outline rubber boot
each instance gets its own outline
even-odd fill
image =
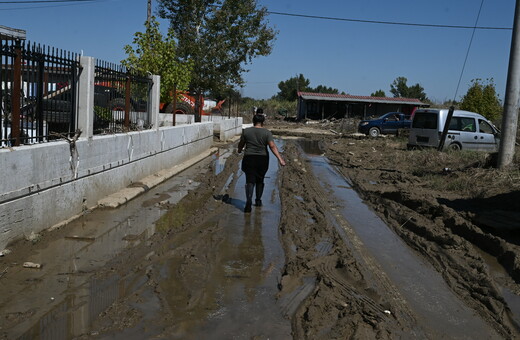
[[[261,198],[263,194],[264,187],[264,183],[257,183],[256,186],[256,196],[255,205],[258,206],[262,206],[262,202]]]
[[[246,204],[244,210],[244,212],[251,212],[252,202],[252,198],[255,184],[253,183],[246,183],[246,188],[245,186],[246,194]]]

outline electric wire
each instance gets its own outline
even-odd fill
[[[53,3],[57,3],[76,2],[87,2],[98,1],[96,0],[29,0],[25,1],[21,0],[23,1],[0,1],[0,4],[30,4]]]
[[[512,30],[512,27],[504,27],[482,26],[474,26],[452,25],[433,24],[413,23],[406,22],[388,21],[368,20],[360,19],[344,18],[321,16],[310,15],[290,13],[284,12],[266,11],[266,13],[276,15],[307,18],[316,19],[337,21],[356,22],[360,23],[381,24],[389,25],[412,26],[422,27],[441,28],[466,29],[498,30]]]
[[[458,81],[457,85],[453,99],[453,102],[455,102],[456,98],[465,69],[468,58],[471,48],[472,44],[475,34],[477,25],[482,9],[484,1],[485,0],[481,0],[480,8],[479,9],[475,22],[475,28],[473,29],[469,44],[467,49],[465,58],[461,71]]]
[[[30,1],[24,1],[20,2],[8,1],[0,1],[0,5],[8,5],[18,4],[24,7],[16,7],[0,8],[0,12],[5,11],[27,10],[44,9],[54,8],[67,7],[103,2],[108,0],[51,0],[47,1],[39,0],[34,0]]]

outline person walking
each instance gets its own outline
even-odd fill
[[[238,153],[241,153],[245,146],[244,156],[242,162],[242,169],[246,175],[246,184],[245,188],[246,196],[246,204],[244,210],[246,213],[251,212],[253,191],[256,195],[255,206],[262,206],[261,198],[264,190],[264,178],[269,166],[269,154],[267,148],[268,146],[271,151],[277,158],[281,166],[285,166],[285,162],[278,150],[276,146],[271,132],[267,129],[263,127],[265,119],[262,108],[258,108],[256,113],[253,118],[253,127],[248,128],[243,130],[238,146]]]

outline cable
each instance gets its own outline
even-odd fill
[[[390,25],[413,26],[423,27],[442,28],[467,29],[474,29],[497,30],[513,30],[509,27],[500,27],[484,26],[480,27],[476,26],[445,25],[433,24],[412,23],[385,21],[368,20],[345,18],[330,17],[298,14],[282,12],[266,11],[266,13],[270,14],[286,16],[307,18],[338,21],[357,22],[361,23],[382,24]]]
[[[97,1],[95,0],[29,0],[25,1],[0,1],[0,4],[27,4],[46,3],[55,3],[74,2],[88,2]]]
[[[475,27],[472,32],[471,38],[467,50],[465,58],[460,75],[456,89],[452,102],[455,102],[456,98],[464,72],[467,61],[472,44],[472,43],[475,33],[477,25],[481,12],[483,6],[484,0],[481,0],[480,8],[479,9],[476,20],[475,21]]]
[[[0,12],[8,11],[25,10],[45,9],[78,6],[102,2],[111,0],[59,0],[61,1],[56,0],[52,1],[27,1],[24,3],[17,2],[15,3],[19,4],[24,7],[18,7],[0,8]],[[5,2],[0,2],[0,5],[5,4]],[[42,5],[36,5],[37,3]],[[49,4],[43,4],[47,2]]]
[[[266,13],[274,15],[297,17],[326,20],[338,21],[355,22],[362,23],[381,24],[390,25],[413,26],[421,27],[442,28],[467,29],[499,30],[512,30],[512,27],[504,27],[482,26],[481,27],[475,26],[449,25],[431,24],[413,23],[401,22],[383,21],[369,20],[346,18],[331,17],[300,14],[282,12],[270,11],[266,11]],[[216,8],[222,8],[222,5],[209,5]]]

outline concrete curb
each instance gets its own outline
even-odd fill
[[[212,148],[190,159],[171,168],[162,170],[155,174],[146,177],[135,183],[130,187],[125,188],[98,201],[97,203],[97,207],[102,208],[116,208],[131,200],[149,189],[154,187],[204,159],[217,151],[217,148]]]

